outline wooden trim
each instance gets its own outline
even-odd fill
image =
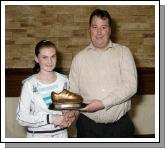
[[[19,68],[15,69],[11,68],[7,68],[6,70],[5,68],[5,96],[8,97],[17,97],[20,95],[21,89],[21,85],[22,87],[21,81],[23,80],[32,74],[32,69],[30,68]],[[139,68],[137,69],[138,73],[138,90],[137,94],[155,94],[155,69],[153,68]],[[68,75],[69,71],[69,68],[57,68],[56,71]]]
[[[155,94],[155,68],[137,68],[138,78],[138,89],[137,94]]]

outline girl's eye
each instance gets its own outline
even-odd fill
[[[52,58],[56,58],[56,55],[53,55]]]
[[[48,57],[44,56],[43,55],[43,59],[46,59]]]

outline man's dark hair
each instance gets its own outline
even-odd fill
[[[108,19],[110,29],[111,27],[111,18],[110,14],[105,10],[97,9],[95,10],[94,10],[90,16],[89,22],[89,26],[90,24],[91,26],[92,18],[95,16],[99,17],[104,20],[107,19]]]

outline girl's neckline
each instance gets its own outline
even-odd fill
[[[37,78],[37,73],[35,76],[35,80],[39,83],[46,86],[51,85],[57,82],[58,78],[58,76],[56,72],[55,73],[56,79],[53,81],[49,83],[45,83],[41,82],[42,81]]]

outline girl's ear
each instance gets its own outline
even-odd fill
[[[39,63],[38,59],[35,55],[34,60],[38,63]]]

